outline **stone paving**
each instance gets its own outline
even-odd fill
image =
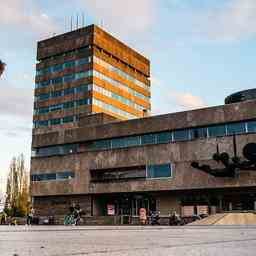
[[[0,226],[0,256],[31,256],[77,256],[81,255],[104,256],[123,256],[152,255],[156,256],[169,255],[181,256],[206,255],[221,256],[226,255],[239,256],[256,255],[256,226],[195,226],[173,227],[155,227],[147,226],[143,227],[137,226],[88,226],[72,227],[58,226]]]

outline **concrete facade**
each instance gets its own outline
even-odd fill
[[[218,167],[217,163],[211,159],[218,145],[220,152],[226,152],[233,156],[234,152],[232,135],[190,139],[186,141],[172,141],[164,143],[142,145],[124,148],[97,150],[91,149],[90,144],[94,142],[108,139],[119,138],[169,131],[176,131],[184,129],[192,129],[198,127],[211,127],[218,124],[231,124],[239,122],[253,122],[256,117],[256,101],[245,102],[158,116],[125,121],[109,120],[106,115],[105,121],[101,118],[102,124],[83,121],[78,128],[57,131],[46,134],[33,135],[32,147],[36,150],[52,146],[70,145],[72,143],[81,143],[85,145],[79,152],[61,155],[43,156],[36,155],[31,162],[31,174],[37,174],[70,170],[75,173],[75,177],[69,180],[39,181],[32,182],[32,194],[36,208],[40,209],[43,197],[60,198],[70,198],[62,205],[67,208],[72,196],[78,196],[87,200],[86,210],[88,215],[106,215],[106,205],[110,202],[116,202],[121,197],[146,196],[148,200],[154,199],[154,209],[159,210],[165,215],[174,210],[181,212],[181,207],[189,202],[192,194],[196,204],[212,204],[218,207],[219,211],[228,209],[230,202],[225,197],[232,199],[232,195],[247,197],[251,197],[253,203],[256,197],[256,173],[250,170],[241,172],[239,176],[232,178],[217,178],[191,167],[191,162],[196,161]],[[161,164],[170,163],[172,168],[171,177],[155,179],[146,179],[120,181],[94,182],[91,177],[95,171],[115,170],[134,167]],[[243,158],[242,150],[245,145],[256,140],[256,133],[246,131],[245,133],[236,135],[238,157]],[[219,202],[209,202],[214,200]]]

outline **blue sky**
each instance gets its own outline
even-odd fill
[[[256,49],[255,45],[256,33],[256,0],[131,0],[127,1],[113,0],[64,0],[60,1],[40,0],[10,0],[1,2],[0,30],[1,34],[0,47],[0,58],[7,64],[6,71],[0,81],[0,139],[1,143],[0,166],[0,181],[4,180],[12,157],[21,153],[25,154],[28,168],[30,155],[33,96],[36,57],[36,41],[68,31],[70,16],[83,12],[86,18],[86,24],[103,24],[103,28],[146,56],[151,60],[152,102],[152,112],[156,114],[172,112],[208,106],[223,104],[225,96],[239,90],[255,87],[256,78],[254,69],[256,62]]]

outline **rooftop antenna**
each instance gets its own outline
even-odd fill
[[[82,27],[86,26],[85,25],[85,16],[83,11],[82,13]]]
[[[77,12],[76,19],[76,29],[78,29],[79,25],[79,14]]]
[[[70,29],[72,32],[73,28],[73,15],[71,15],[70,25]]]

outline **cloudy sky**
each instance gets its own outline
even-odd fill
[[[128,0],[54,0],[9,0],[1,2],[0,29],[0,58],[7,64],[6,71],[0,81],[0,144],[0,182],[4,180],[11,158],[20,153],[25,153],[28,167],[29,165],[31,138],[33,96],[36,57],[36,41],[68,31],[70,17],[83,12],[86,17],[86,25],[93,23],[103,26],[109,32],[146,56],[151,60],[152,102],[152,113],[157,114],[222,104],[226,95],[238,90],[255,87],[256,78],[254,69],[256,62],[256,49],[255,45],[256,33],[256,0]]]

